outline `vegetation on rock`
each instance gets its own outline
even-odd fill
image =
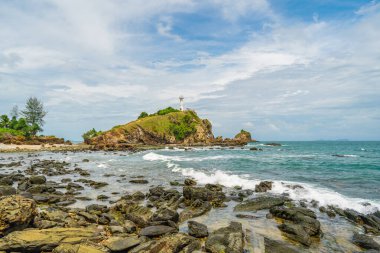
[[[82,137],[84,140],[86,142],[92,138],[93,138],[101,134],[103,132],[101,131],[96,131],[95,128],[92,129],[83,134]]]

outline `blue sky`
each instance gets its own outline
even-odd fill
[[[196,110],[200,116],[212,120],[215,135],[230,137],[243,128],[251,131],[256,138],[262,140],[305,140],[328,139],[380,140],[380,5],[379,1],[355,0],[206,0],[202,1],[184,0],[125,1],[117,0],[29,0],[5,0],[0,2],[0,112],[8,113],[15,104],[22,108],[27,97],[36,96],[43,100],[48,111],[44,133],[57,135],[73,140],[79,140],[82,133],[91,128],[105,130],[136,118],[141,111],[153,112],[167,106],[178,107],[178,96],[184,94],[186,106]]]

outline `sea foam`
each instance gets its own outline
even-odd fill
[[[380,210],[380,203],[365,199],[347,197],[330,189],[320,187],[315,185],[297,182],[272,180],[273,184],[272,190],[269,192],[276,194],[287,193],[292,200],[313,200],[318,201],[320,206],[333,205],[344,209],[347,208],[353,209],[362,213],[371,213]],[[170,156],[162,155],[151,152],[143,156],[143,159],[149,161],[161,161],[166,162],[167,167],[173,171],[173,172],[180,173],[184,176],[193,178],[200,184],[205,184],[209,183],[216,184],[220,184],[229,187],[239,186],[243,189],[254,189],[256,185],[263,180],[253,178],[246,175],[238,175],[220,170],[215,170],[206,172],[192,168],[183,168],[176,162],[183,161],[200,161],[214,159],[231,159],[226,156],[212,156],[205,158],[192,158],[177,156]],[[367,206],[364,206],[363,203],[371,203]],[[302,187],[291,187],[298,185]]]

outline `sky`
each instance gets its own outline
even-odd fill
[[[0,114],[8,113],[15,104],[22,109],[28,97],[35,96],[42,100],[48,112],[43,134],[52,134],[72,140],[81,140],[81,134],[90,129],[104,130],[136,119],[142,110],[151,113],[168,106],[179,107],[178,96],[185,96],[185,107],[196,110],[199,116],[211,120],[215,136],[233,137],[241,129],[247,129],[258,140],[328,140],[340,139],[361,140],[380,140],[380,1],[367,0],[132,0],[1,0],[0,8]]]

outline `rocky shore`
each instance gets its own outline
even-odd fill
[[[172,181],[169,177],[165,185],[151,185],[152,179],[145,176],[132,176],[127,170],[115,182],[127,181],[142,190],[122,189],[118,192],[110,192],[103,190],[109,186],[105,178],[116,177],[112,172],[103,175],[101,179],[92,175],[91,171],[83,168],[91,160],[85,159],[72,163],[62,159],[43,159],[39,153],[24,153],[0,158],[0,252],[139,252],[228,252],[232,253],[245,252],[291,253],[296,252],[379,252],[380,212],[369,214],[362,214],[350,209],[341,209],[336,206],[321,206],[315,201],[294,201],[285,194],[279,195],[271,195],[272,181],[263,181],[256,185],[255,189],[229,188],[216,184],[199,185],[194,179],[187,178],[182,181]],[[350,227],[346,232],[332,230],[338,226]],[[96,198],[81,193],[86,190],[96,193]],[[298,185],[288,185],[285,187],[303,187]],[[228,216],[219,216],[224,211]],[[63,151],[62,156],[67,155],[67,151]],[[122,152],[113,155],[124,155]]]

